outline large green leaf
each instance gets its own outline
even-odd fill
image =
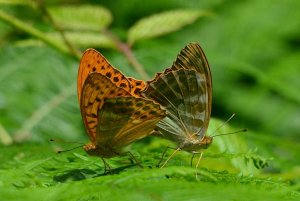
[[[6,5],[29,5],[31,6],[35,3],[31,0],[0,0],[0,6],[1,4]]]
[[[299,199],[299,193],[293,187],[282,181],[266,177],[264,178],[234,174],[224,171],[219,171],[202,168],[198,170],[198,178],[195,177],[196,170],[190,167],[179,165],[162,169],[154,167],[155,161],[151,155],[151,152],[145,153],[143,158],[150,161],[151,167],[146,166],[143,168],[131,165],[129,160],[124,157],[108,161],[115,169],[113,174],[103,175],[104,166],[97,157],[86,157],[82,151],[75,151],[78,153],[67,153],[60,155],[56,155],[49,145],[25,144],[19,146],[15,145],[8,148],[0,146],[1,155],[0,158],[2,162],[0,165],[1,183],[0,193],[3,200],[39,200],[43,195],[43,200],[158,200],[210,200],[221,199],[226,201],[237,200],[287,200],[291,201]]]
[[[76,6],[66,5],[68,6],[63,6],[51,7],[49,10],[55,21],[59,23],[61,27],[65,29],[80,30],[89,30],[98,31],[106,27],[110,24],[112,20],[112,16],[109,10],[101,6],[84,5]]]
[[[142,19],[137,22],[129,29],[128,34],[128,43],[132,45],[135,42],[140,40],[152,38],[167,34],[168,33],[176,31],[189,24],[191,24],[200,17],[206,16],[210,13],[192,10],[172,10],[170,11],[166,11],[162,13],[153,15]]]
[[[81,48],[87,48],[91,47],[96,48],[115,48],[115,44],[113,43],[112,39],[103,34],[99,32],[74,32],[69,31],[64,33],[67,40],[73,44]],[[37,39],[23,39],[25,40],[20,40],[15,43],[19,46],[25,47],[28,46],[37,46],[46,45]],[[62,38],[61,34],[57,32],[52,32],[54,33],[45,33],[46,36],[55,40],[60,43],[60,44],[65,44]],[[69,48],[65,45],[65,48]]]

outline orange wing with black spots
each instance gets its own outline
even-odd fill
[[[119,71],[110,65],[108,61],[100,53],[93,49],[88,49],[84,53],[80,62],[78,74],[78,84],[77,88],[82,118],[86,129],[92,143],[87,144],[84,148],[88,154],[103,157],[111,157],[119,154],[119,150],[124,146],[136,140],[149,135],[159,121],[166,115],[164,109],[158,104],[151,100],[141,97],[140,92],[144,89],[146,85],[144,81],[131,78],[127,78]]]
[[[117,86],[129,92],[131,92],[131,84],[123,74],[112,66],[106,59],[103,55],[94,49],[87,49],[84,53],[80,61],[80,63],[78,73],[77,87],[78,97],[79,102],[80,102],[82,93],[82,89],[85,82],[89,74],[95,72],[93,73],[98,73],[104,75],[111,80],[111,82],[115,84]]]
[[[80,104],[81,113],[84,124],[92,142],[96,142],[96,130],[98,123],[98,112],[101,108],[106,98],[120,97],[128,96],[132,96],[129,92],[124,89],[117,86],[107,77],[101,74],[97,73],[90,73],[87,78],[82,89],[82,94]]]
[[[166,115],[164,109],[158,104],[151,100],[139,97],[135,97],[125,90],[117,86],[106,76],[98,73],[90,73],[87,78],[84,84],[80,104],[81,112],[85,127],[92,142],[85,146],[85,150],[90,154],[102,157],[112,157],[119,154],[122,147],[127,145],[134,141],[145,137],[151,133],[159,121]]]
[[[128,78],[127,78],[130,83],[131,87],[131,91],[130,92],[133,96],[138,97],[142,97],[140,93],[141,91],[145,89],[146,85],[145,81],[141,80],[138,80],[130,77]]]

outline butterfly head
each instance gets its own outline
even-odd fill
[[[197,139],[187,141],[182,145],[182,149],[188,151],[192,152],[194,151],[203,150],[201,149],[206,149],[211,145],[213,141],[213,137],[208,136],[204,136],[201,140]]]
[[[206,149],[211,145],[213,141],[213,137],[208,136],[204,136],[200,142],[199,145],[201,148],[202,149]]]
[[[92,156],[96,156],[104,158],[110,158],[115,156],[120,155],[118,152],[107,147],[100,146],[96,146],[96,145],[92,143],[89,143],[85,145],[84,144],[83,148],[88,154]]]

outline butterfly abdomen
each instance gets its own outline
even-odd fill
[[[114,149],[109,146],[96,146],[96,145],[92,143],[87,143],[89,144],[84,145],[83,149],[90,155],[92,156],[96,156],[104,158],[109,158],[120,155],[119,151],[114,150]]]

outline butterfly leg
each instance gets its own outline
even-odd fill
[[[199,152],[193,152],[192,155],[190,165],[192,167],[194,156]]]
[[[164,151],[162,155],[158,164],[157,163],[157,167],[159,167],[168,149],[171,149],[176,150],[176,148],[171,147],[167,146]]]
[[[133,154],[129,151],[125,153],[127,153],[131,158],[132,160],[133,158],[133,160],[139,167],[143,168],[143,167]]]
[[[171,158],[175,155],[175,153],[181,150],[181,148],[177,148],[170,156],[161,167],[162,168],[166,165]]]
[[[191,163],[190,161],[191,168],[193,164],[193,160],[196,154],[200,154],[201,156],[202,152],[198,152],[194,151],[192,152]]]
[[[105,170],[104,168],[104,174],[109,173],[107,172],[111,173],[112,171],[110,165],[103,159],[105,158],[101,158],[103,162]]]
[[[203,152],[198,153],[200,154],[199,158],[196,165],[196,180],[198,177],[198,172],[197,172],[199,164],[200,164],[201,159],[203,155]]]

